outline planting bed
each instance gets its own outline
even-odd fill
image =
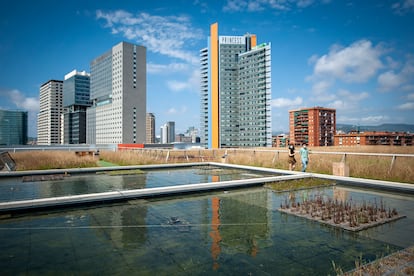
[[[305,200],[301,203],[294,200],[290,203],[286,202],[280,206],[279,211],[285,213],[305,218],[316,221],[346,230],[351,231],[359,231],[406,217],[403,215],[398,214],[397,209],[386,208],[382,200],[379,204],[375,203],[364,203],[360,205],[353,204],[351,200],[345,201],[346,202],[329,199],[325,200],[322,196],[317,196],[310,200]]]

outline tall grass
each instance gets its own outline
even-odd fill
[[[350,176],[354,177],[403,182],[410,183],[414,183],[414,157],[397,157],[392,164],[392,156],[375,156],[347,155],[345,161],[349,168]],[[371,153],[385,153],[389,154],[408,153],[414,153],[414,147],[394,147],[390,149],[390,147],[359,147],[357,148],[318,148],[310,149],[310,160],[307,168],[307,172],[327,174],[332,174],[333,170],[333,163],[342,161],[343,155],[333,154],[327,154],[330,152],[348,152]],[[274,153],[263,151],[230,151],[228,158],[229,163],[284,169],[288,169],[288,157],[287,153],[274,151]],[[296,170],[301,170],[301,165],[300,158],[298,153],[296,153]],[[312,152],[325,152],[324,154]]]
[[[75,152],[67,151],[25,151],[23,152],[10,153],[16,164],[16,169],[20,171],[27,170],[35,170],[56,169],[73,168],[96,167],[97,163],[96,164],[97,159],[92,156],[77,156]]]
[[[281,169],[288,169],[288,157],[286,149],[270,148],[256,150],[252,149],[242,150],[238,149],[198,150],[143,150],[101,151],[99,156],[101,160],[120,165],[137,165],[171,163],[196,162],[208,161],[219,162],[225,161],[226,163]],[[414,157],[397,157],[391,168],[392,157],[363,156],[359,155],[347,155],[346,162],[350,170],[350,176],[357,177],[410,183],[414,183]],[[16,162],[18,170],[50,169],[54,168],[89,167],[96,167],[98,158],[90,156],[79,157],[74,152],[64,151],[33,151],[12,153],[12,157]],[[310,160],[307,171],[317,173],[332,174],[333,168],[333,162],[341,162],[343,155],[327,154],[331,152],[387,153],[414,153],[414,147],[386,147],[376,146],[368,147],[363,146],[359,147],[331,147],[311,148]],[[296,170],[301,170],[300,158],[297,152],[296,157]],[[317,152],[327,152],[322,154]]]

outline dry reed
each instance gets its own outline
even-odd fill
[[[56,169],[73,168],[96,167],[97,163],[96,164],[97,159],[92,156],[77,156],[75,152],[67,151],[25,151],[23,152],[10,153],[11,157],[12,157],[16,164],[16,169],[20,171],[25,170],[35,170]]]
[[[109,162],[119,165],[137,165],[171,163],[196,162],[209,161],[281,169],[288,169],[288,158],[286,149],[277,148],[249,149],[244,150],[238,149],[227,149],[205,150],[201,149],[187,150],[170,150],[166,149],[148,150],[138,150],[100,151],[100,159]],[[391,167],[392,156],[381,157],[377,156],[347,155],[346,162],[350,170],[350,176],[357,177],[409,183],[414,183],[414,157],[397,157]],[[90,156],[78,157],[74,152],[66,151],[28,151],[24,152],[11,153],[12,157],[16,162],[18,170],[50,169],[55,168],[86,167],[97,167],[97,158]],[[342,161],[343,155],[333,154],[327,154],[331,152],[387,153],[389,154],[414,153],[414,147],[387,147],[375,146],[369,147],[362,146],[358,147],[325,147],[311,148],[310,160],[307,171],[317,173],[332,174],[332,163]],[[300,157],[296,152],[296,170],[301,170]],[[317,152],[325,152],[323,155]]]

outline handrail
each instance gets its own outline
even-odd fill
[[[0,150],[9,152],[26,151],[41,150],[39,151],[54,150],[65,150],[69,151],[90,150],[104,149],[117,150],[113,145],[88,145],[82,146],[76,145],[78,146],[44,146],[46,147],[39,146],[17,147],[0,147]],[[357,152],[319,151],[315,151],[310,149],[309,152],[311,154],[322,154],[345,155],[353,155],[372,156],[399,157],[414,157],[414,154],[388,153],[365,153]],[[288,150],[276,148],[267,149],[241,148],[234,148],[212,149],[201,149],[197,148],[196,150],[209,151],[213,151],[224,150],[228,152],[241,151],[266,152],[271,152],[277,154],[282,152],[287,154]],[[177,149],[155,148],[134,148],[130,150],[153,151],[172,151],[176,152],[183,151],[181,152],[191,151],[191,149]]]

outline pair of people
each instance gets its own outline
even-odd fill
[[[302,147],[299,151],[299,153],[301,158],[302,168],[302,172],[304,172],[306,171],[309,160],[309,151],[307,147],[306,143],[303,143]],[[293,143],[290,143],[288,147],[288,156],[289,170],[294,170],[296,165],[295,152],[295,148]]]

